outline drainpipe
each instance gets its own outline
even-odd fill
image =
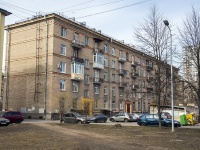
[[[111,80],[109,79],[111,79],[110,75],[111,77],[110,71],[111,73],[110,69],[111,71],[110,62],[110,48],[111,50],[112,48],[112,38],[110,39],[111,45],[110,43],[110,47],[109,49],[109,44],[108,47],[108,79],[109,83],[108,81],[109,85],[109,88],[108,86],[109,92],[109,93],[108,97],[110,105],[109,104],[110,109],[109,107],[110,113],[110,117],[111,115],[112,107],[112,103],[111,94],[112,94],[110,89],[111,85]]]
[[[8,35],[8,39],[9,37],[8,41],[8,45],[7,58],[7,65],[6,80],[6,96],[5,109],[8,110],[9,95],[9,82],[10,68],[10,48],[11,34],[9,29],[7,29]]]
[[[46,120],[46,108],[47,94],[47,77],[48,63],[48,35],[49,25],[46,18],[46,14],[44,17],[46,25],[46,57],[45,68],[45,72],[44,87],[44,120]]]

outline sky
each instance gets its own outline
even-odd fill
[[[200,0],[75,0],[13,0],[8,1],[4,0],[0,0],[0,8],[10,11],[12,15],[6,17],[5,23],[6,25],[13,24],[17,21],[36,15],[38,12],[42,13],[46,13],[59,12],[69,17],[75,17],[77,21],[81,22],[85,22],[90,27],[95,28],[103,33],[112,37],[119,40],[124,40],[125,44],[130,44],[137,45],[134,38],[133,27],[138,28],[139,24],[144,22],[144,19],[146,19],[149,12],[150,7],[155,4],[158,8],[163,17],[168,20],[173,27],[172,31],[175,36],[177,33],[177,27],[181,27],[183,20],[186,16],[186,14],[190,13],[192,9],[192,6],[198,10],[200,7]]]

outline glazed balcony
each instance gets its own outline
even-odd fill
[[[104,57],[101,53],[95,52],[94,51],[93,60],[93,68],[102,69],[104,69]]]

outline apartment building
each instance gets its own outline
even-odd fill
[[[134,112],[149,112],[149,107],[151,102],[155,101],[155,84],[154,79],[157,68],[155,64],[156,60],[152,57],[137,50],[133,47],[104,34],[99,30],[88,27],[85,22],[78,22],[73,18],[68,18],[54,13],[43,16],[38,16],[7,26],[7,43],[6,63],[7,73],[3,109],[10,109],[19,110],[25,113],[43,114],[45,112],[48,117],[53,113],[60,111],[53,104],[61,99],[65,101],[65,111],[78,110],[82,110],[87,109],[90,114],[104,110],[108,112],[117,112],[122,111],[131,113]]]

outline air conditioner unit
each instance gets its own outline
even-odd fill
[[[59,64],[57,64],[57,68],[60,69],[61,67],[61,65]]]

